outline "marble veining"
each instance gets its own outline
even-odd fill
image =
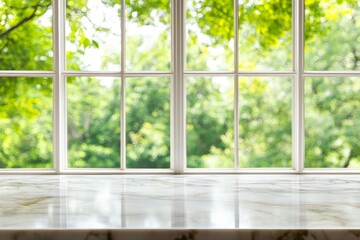
[[[331,229],[356,231],[350,235],[359,237],[360,223],[360,177],[355,175],[158,175],[147,175],[55,176],[34,175],[24,176],[16,176],[2,175],[0,179],[0,231],[13,230],[85,230],[129,230],[140,229],[169,231],[174,230],[180,231],[194,229],[202,231],[200,235],[215,229],[224,231],[231,230],[279,230],[284,231],[288,230],[311,231]]]

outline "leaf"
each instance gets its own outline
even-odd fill
[[[99,45],[97,41],[93,40],[92,39],[92,44],[95,48],[99,48]]]

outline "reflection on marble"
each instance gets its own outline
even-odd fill
[[[23,232],[17,239],[33,239],[40,234],[56,236],[46,230],[60,231],[64,234],[74,234],[81,239],[109,239],[108,234],[119,236],[126,233],[132,233],[134,238],[125,239],[142,239],[137,234],[158,234],[157,239],[200,239],[215,239],[216,234],[228,234],[228,239],[239,239],[238,234],[242,234],[242,239],[259,239],[252,237],[264,234],[273,234],[274,239],[297,239],[297,235],[306,236],[298,239],[320,239],[322,235],[330,239],[337,234],[343,234],[341,239],[360,239],[360,177],[353,175],[188,175],[128,175],[124,176],[112,175],[103,175],[99,176],[0,176],[0,239],[12,239],[13,234]],[[187,235],[191,229],[195,229],[196,238]],[[83,236],[95,232],[100,238]],[[18,231],[35,229],[39,231]],[[337,229],[336,233],[329,229]],[[284,238],[277,238],[287,234]],[[137,231],[130,229],[142,229]]]

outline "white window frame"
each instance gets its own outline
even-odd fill
[[[126,51],[125,34],[125,0],[121,0],[121,30],[121,71],[66,71],[65,58],[65,16],[66,0],[53,0],[52,6],[53,12],[53,48],[54,54],[52,71],[0,71],[0,77],[48,77],[53,79],[53,163],[54,169],[35,169],[31,168],[13,169],[0,169],[0,174],[119,174],[123,173],[130,174],[158,174],[233,173],[288,173],[292,174],[305,173],[360,173],[360,169],[325,168],[304,168],[305,149],[304,144],[304,77],[347,76],[360,76],[360,71],[304,71],[304,0],[292,0],[292,10],[293,58],[291,71],[238,71],[238,41],[239,37],[238,28],[238,12],[239,8],[238,1],[234,0],[234,71],[186,71],[185,64],[185,56],[186,36],[185,24],[186,0],[171,0],[171,70],[167,72],[127,72],[125,64]],[[93,168],[80,169],[67,167],[67,137],[66,78],[71,76],[112,77],[117,77],[121,79],[121,149],[120,168],[105,169]],[[246,76],[269,76],[288,77],[293,79],[292,94],[292,168],[240,168],[238,148],[239,142],[239,131],[238,127],[239,118],[238,101],[239,97],[238,90],[238,78]],[[228,169],[191,169],[186,167],[186,87],[184,78],[192,76],[211,76],[234,77],[234,99],[234,168]],[[127,77],[152,77],[169,77],[171,81],[171,163],[170,169],[126,169],[126,142],[125,83]]]

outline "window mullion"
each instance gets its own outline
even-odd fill
[[[239,20],[238,13],[239,15],[239,5],[238,0],[234,0],[234,166],[235,168],[239,168],[239,102],[238,71],[238,65],[239,67],[238,60],[238,42],[239,34],[238,30]]]
[[[120,159],[120,166],[122,170],[126,170],[126,79],[125,75],[126,63],[126,21],[125,0],[121,0],[121,77],[120,102],[121,100],[120,107],[120,113],[121,117],[120,126],[120,150],[121,154]]]
[[[57,173],[61,173],[66,168],[67,156],[67,146],[66,142],[67,134],[67,126],[66,121],[67,117],[66,104],[66,93],[65,78],[63,74],[65,70],[65,1],[57,0],[53,0],[53,43],[54,59],[53,63],[55,76],[53,80],[53,105],[54,111],[53,115],[54,137],[54,150],[53,154],[54,160],[54,168]]]
[[[185,39],[185,7],[186,1],[181,1],[173,0],[172,12],[174,21],[173,20],[174,29],[173,42],[174,46],[173,55],[173,71],[174,75],[173,84],[172,109],[173,107],[172,122],[172,133],[171,158],[173,162],[173,169],[175,173],[183,173],[186,167],[186,90],[184,78],[184,51],[186,42]]]
[[[292,136],[293,140],[292,156],[293,160],[293,168],[298,172],[302,172],[304,165],[304,98],[304,31],[304,0],[293,0],[293,7],[294,11],[293,18],[294,51],[294,69],[296,73],[295,78],[293,82],[293,119],[292,123],[293,127],[293,132]]]

